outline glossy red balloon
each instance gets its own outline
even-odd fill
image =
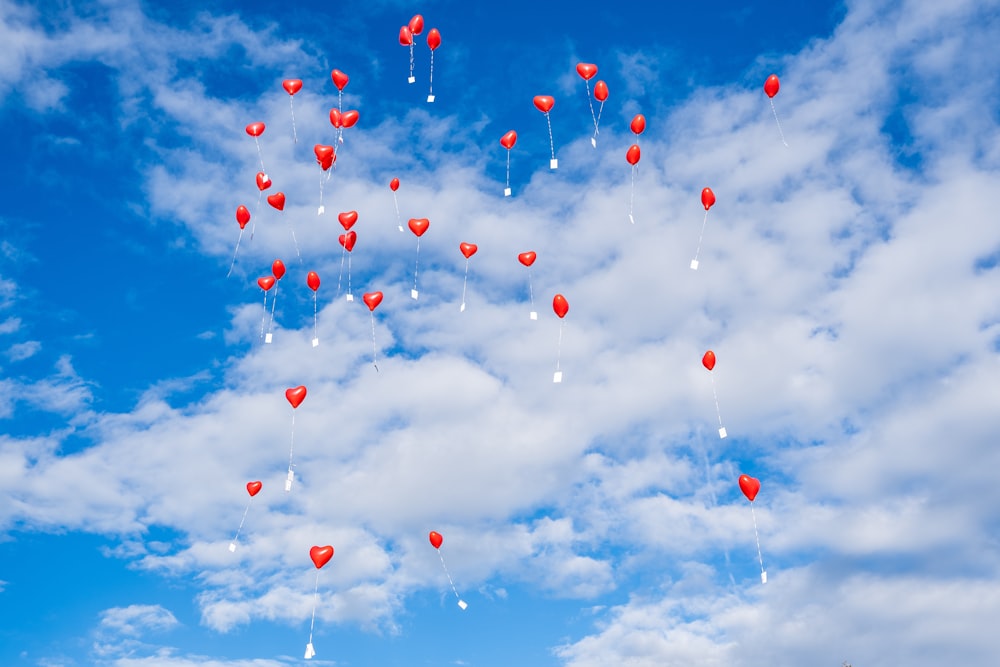
[[[742,473],[738,480],[739,486],[741,490],[750,502],[753,502],[760,489],[761,484],[759,480]]]
[[[256,122],[247,125],[245,129],[247,133],[251,136],[255,137],[259,137],[263,133],[265,129],[265,124],[262,122]]]
[[[774,73],[766,79],[764,86],[764,90],[768,97],[772,98],[779,92],[780,86],[779,78]]]
[[[407,26],[402,26],[399,31],[399,43],[405,46],[409,46],[413,45],[413,37],[412,33]]]
[[[422,15],[417,14],[412,17],[408,23],[408,28],[413,35],[419,35],[422,33],[424,26],[424,20]]]
[[[707,211],[713,206],[716,201],[716,198],[712,189],[707,187],[702,190],[701,197],[701,201],[706,211]]]
[[[468,259],[478,251],[478,247],[476,244],[468,243],[462,242],[464,243],[460,243],[460,250],[464,257]]]
[[[307,275],[307,285],[312,291],[316,292],[319,288],[321,283],[320,278],[315,271],[310,271]]]
[[[345,248],[347,252],[351,252],[356,244],[357,236],[356,231],[350,231],[343,234],[339,235],[338,240],[341,245]]]
[[[301,90],[303,84],[302,80],[296,79],[283,80],[282,85],[283,87],[289,95],[294,95]]]
[[[646,127],[646,120],[643,114],[637,114],[632,120],[630,124],[630,128],[633,133],[637,135],[642,134]]]
[[[440,46],[441,42],[441,37],[440,33],[437,28],[433,28],[428,32],[427,39],[427,44],[431,51],[436,50]]]
[[[306,396],[307,392],[306,387],[301,385],[296,387],[287,389],[285,393],[286,398],[293,408],[294,409],[300,405]]]
[[[533,99],[534,106],[544,113],[548,113],[554,105],[554,98],[550,96],[535,96]]]
[[[263,172],[258,172],[256,176],[256,180],[257,186],[260,191],[263,191],[271,187],[272,183],[271,179]]]
[[[356,222],[358,219],[358,215],[357,211],[352,210],[350,211],[338,213],[338,220],[345,230],[349,230]]]
[[[310,550],[309,554],[312,561],[317,569],[321,568],[330,561],[334,554],[334,548],[328,545],[326,546],[313,546]]]
[[[501,137],[500,142],[502,146],[508,150],[512,149],[516,143],[517,139],[517,134],[515,130],[510,130]]]
[[[390,189],[394,192],[398,190],[400,183],[399,179],[397,178],[393,178],[390,182]]]
[[[330,145],[315,144],[314,147],[314,151],[318,163],[322,165],[328,161],[332,163],[334,152],[334,147]]]
[[[264,276],[257,279],[257,283],[259,287],[266,292],[275,284],[275,278],[272,276]]]
[[[603,80],[599,80],[595,85],[594,92],[594,96],[598,101],[603,102],[608,98],[609,91],[607,85]]]
[[[564,318],[568,312],[569,308],[568,302],[562,294],[556,294],[553,299],[553,309],[556,315],[560,318]]]
[[[365,293],[363,296],[364,303],[369,307],[370,311],[374,311],[377,306],[383,301],[383,293],[380,291],[369,293]]]
[[[283,192],[277,192],[277,193],[267,196],[267,202],[274,208],[280,211],[282,211],[285,205],[285,196]]]
[[[584,63],[579,63],[576,67],[577,73],[584,79],[589,81],[591,79],[596,75],[598,69],[596,64]]]
[[[250,213],[246,206],[240,205],[236,211],[236,220],[242,230],[249,221],[251,217]]]
[[[535,251],[529,251],[518,254],[518,258],[519,262],[523,264],[524,266],[529,267],[535,262],[537,256]]]
[[[343,112],[341,119],[342,124],[344,128],[349,128],[354,126],[358,122],[359,118],[359,112],[356,110],[351,110]]]
[[[247,483],[246,487],[248,492],[251,497],[253,497],[258,494],[262,487],[262,481],[252,481]]]
[[[632,144],[628,150],[626,156],[628,163],[634,166],[639,162],[641,155],[640,147],[636,144]]]
[[[281,259],[276,259],[272,264],[272,273],[277,280],[280,280],[285,274],[286,270],[285,266]]]
[[[443,543],[443,536],[439,533],[435,531],[430,531],[429,536],[429,540],[431,544],[435,549],[439,549]]]
[[[336,160],[336,154],[333,154],[319,162],[322,170],[326,171],[330,169]]]
[[[716,358],[715,353],[711,350],[707,350],[703,356],[702,361],[703,366],[708,370],[711,371],[713,370],[716,364]]]
[[[349,83],[349,76],[338,69],[333,69],[331,73],[331,77],[334,84],[341,92],[345,86]]]
[[[342,127],[342,116],[340,110],[336,108],[331,108],[329,114],[330,122],[333,127],[338,129]]]
[[[409,229],[418,237],[422,236],[427,230],[429,226],[429,219],[410,219],[408,222]]]

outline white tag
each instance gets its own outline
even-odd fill
[[[762,584],[766,584],[767,582],[767,575],[766,571],[762,571],[761,576],[761,580]]]
[[[288,492],[291,490],[292,483],[294,478],[294,471],[290,470],[289,469],[285,484],[285,491]]]
[[[411,298],[415,300],[418,299],[418,290],[415,289],[411,289]]]
[[[591,143],[594,148],[596,148],[596,138],[592,137],[591,139]]]
[[[719,432],[720,439],[725,439],[727,436],[727,432],[725,427],[720,427]]]
[[[354,300],[353,294],[349,293],[346,296],[346,301],[351,302],[355,301]]]
[[[538,316],[537,312],[533,311],[531,311],[529,316],[531,320],[537,320]]]
[[[468,605],[467,604],[464,600],[459,600],[457,604],[463,610],[467,609]]]
[[[229,550],[231,553],[235,552],[236,548],[236,544],[237,543],[233,542],[229,545]]]
[[[693,270],[697,270],[699,265],[699,264],[698,260],[694,259],[692,259],[690,264],[690,268]]]
[[[466,308],[466,304],[464,302],[461,304],[460,311],[460,312],[464,312],[465,308]]]
[[[265,343],[269,345],[272,341],[272,337],[273,339],[272,333],[268,332],[265,336]]]
[[[550,159],[550,169],[555,171],[558,167],[558,159],[552,158],[554,159]]]
[[[311,642],[307,644],[304,656],[305,659],[310,659],[316,655],[315,651]]]
[[[317,215],[322,215],[325,211],[325,206],[322,206],[322,205],[318,207],[318,210]]]
[[[433,103],[435,100],[435,96],[433,95],[428,95],[427,100],[428,103]]]
[[[312,347],[317,347],[319,344],[319,339],[317,338],[313,338],[311,342],[312,342]]]
[[[554,374],[553,379],[553,383],[561,383],[562,381],[562,371],[556,371]]]
[[[506,197],[510,197],[512,193],[511,188],[507,187],[509,188],[505,188],[504,192],[504,196]]]
[[[632,213],[628,215],[630,221],[634,226],[635,222]]]
[[[414,76],[409,76],[408,79],[408,83],[411,84],[415,83],[415,79],[416,80]]]
[[[403,232],[404,230],[402,226],[400,224],[398,227],[399,232]]]

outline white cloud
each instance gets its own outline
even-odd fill
[[[25,341],[23,342],[14,344],[9,347],[6,354],[11,361],[21,361],[29,358],[35,355],[41,348],[41,343],[38,341]]]
[[[122,636],[139,637],[149,632],[161,632],[175,628],[179,623],[173,613],[159,605],[143,605],[136,604],[125,607],[116,607],[107,609],[101,612],[99,627],[102,632],[107,632]]]

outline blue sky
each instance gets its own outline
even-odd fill
[[[320,573],[313,663],[331,665],[842,665],[993,665],[999,645],[993,627],[1000,611],[996,432],[1000,426],[1000,239],[998,2],[729,3],[627,11],[603,3],[367,3],[352,7],[234,3],[156,4],[113,0],[77,4],[0,2],[0,114],[5,124],[0,260],[0,664],[47,666],[276,666],[303,662],[316,581],[308,547],[331,543],[337,553]],[[343,108],[357,110],[317,216],[320,176],[311,147],[335,141],[327,112],[337,104],[332,68],[349,73]],[[443,35],[434,63],[434,104],[427,104],[428,49],[419,36],[413,86],[397,29],[417,12]],[[267,122],[260,144],[268,174],[289,199],[282,216],[258,201],[256,149],[244,126]],[[279,257],[289,269],[278,290],[272,344],[259,340],[263,304],[257,282]],[[610,90],[596,147],[579,62],[594,62]],[[395,176],[401,215],[432,221],[420,244],[419,300],[410,299],[417,242],[398,230],[389,180]],[[337,219],[348,209],[359,213],[348,303]],[[735,483],[741,472],[761,478],[755,513],[768,581],[762,585],[750,509]],[[310,392],[295,414],[296,484],[284,494],[292,418],[283,391],[301,384]],[[629,119],[647,117],[630,224]],[[546,121],[530,101],[541,93],[556,97],[550,120],[559,169],[550,171]],[[359,295],[378,289],[386,296],[374,315],[380,372],[372,368],[371,318]],[[444,534],[443,556],[468,610],[460,610],[427,533]],[[227,278],[238,233],[233,211],[243,203],[255,217]],[[506,154],[498,139],[511,128],[519,133],[511,158],[512,198],[503,197]],[[528,249],[539,254],[530,272],[539,320],[528,319],[527,271],[515,258]],[[789,147],[783,146],[762,84],[771,72],[783,83],[774,103]],[[715,191],[696,272],[689,269],[704,215],[699,192]],[[314,346],[309,270],[320,273],[318,346]],[[249,480],[262,480],[233,554],[227,549],[247,504]],[[293,142],[285,77],[305,81],[294,101],[298,145]],[[458,243],[473,242],[465,312],[459,310],[466,264]],[[557,291],[571,304],[562,331],[549,305]],[[719,439],[712,381],[729,437]],[[699,361],[708,348],[719,358],[711,377]],[[563,383],[551,382],[558,355]]]

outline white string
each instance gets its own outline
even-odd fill
[[[282,218],[289,227],[295,248],[298,259],[301,265],[303,263],[293,226],[291,224],[286,217],[282,210],[281,215]]]
[[[461,311],[464,311],[466,304],[466,293],[468,276],[469,268],[469,259],[467,258],[465,270],[465,276],[463,284],[463,291],[462,296]]]
[[[430,62],[429,93],[429,97],[433,97],[433,80],[434,58],[434,51],[433,48],[430,52]]]
[[[593,102],[589,85],[589,80],[585,79],[588,103],[589,103],[593,124],[594,122],[595,132],[594,136],[596,139],[597,133],[598,122],[594,110],[593,106]]]
[[[319,569],[317,569],[316,575],[316,579],[314,591],[314,606],[312,612],[312,618],[310,628],[310,632],[308,644],[310,645],[312,644],[314,628],[315,619],[316,607],[318,603],[318,585]]]
[[[765,572],[762,560],[761,550],[759,540],[757,525],[753,504],[751,502],[751,510],[752,514],[755,533],[755,539],[758,552],[758,556],[761,570],[763,576],[764,572]]]
[[[402,224],[401,226],[401,221],[399,209],[397,196],[395,191],[393,191],[393,195],[395,211],[396,212],[398,228],[400,232],[404,231]]]
[[[637,165],[632,165],[631,184],[630,198],[629,205],[629,218],[633,225],[634,224],[633,213],[634,202],[635,186],[635,178],[637,169]]]
[[[317,293],[318,292],[314,291],[314,339],[318,339],[318,312],[317,297]]]
[[[557,373],[560,369],[561,357],[561,343],[563,335],[564,320],[560,320],[560,326],[558,338],[557,351],[557,362],[556,369]]]
[[[293,408],[292,417],[291,433],[290,448],[289,460],[288,473],[288,480],[292,480],[293,464],[294,435],[295,421],[295,412]],[[291,489],[286,488],[286,492]]]
[[[261,149],[259,143],[258,137],[254,136],[255,143],[257,148],[260,166],[260,171],[266,174],[266,170],[263,163],[262,158],[262,154]]]
[[[238,251],[244,230],[245,229],[241,228],[231,264],[231,265],[227,274],[227,278],[230,276],[233,270],[235,263],[237,257]]]
[[[259,190],[258,193],[258,200],[256,208],[253,216],[251,219],[251,225],[252,223],[250,241],[252,241],[254,237],[256,218],[260,213],[260,209],[262,204],[263,195],[263,191]]]
[[[457,590],[444,561],[443,556],[438,548],[438,554],[447,577],[455,595],[458,600],[461,601],[461,598],[457,591]]]
[[[547,120],[550,142],[551,159],[555,159],[553,138],[551,124],[549,113],[545,111],[545,116]]]
[[[266,303],[268,291],[264,289],[264,299],[262,321],[260,335],[261,340],[264,335],[264,330],[265,322],[267,318],[267,312]]]
[[[352,294],[351,277],[351,261],[352,253],[347,251],[348,267],[348,278],[347,295],[350,299]],[[347,239],[344,240],[347,241]]]
[[[416,292],[417,288],[417,280],[419,261],[419,235],[417,238],[417,246],[415,267],[414,276],[414,286],[413,288]]]
[[[776,123],[779,130],[779,134],[784,145],[787,149],[788,145],[785,140],[781,126],[777,116],[775,107],[772,99],[769,98],[769,100]]]
[[[345,260],[346,254],[346,246],[342,246],[342,260],[340,268],[340,272],[338,278],[338,282],[337,291],[335,299],[339,299],[341,292],[342,279]],[[346,235],[345,237],[345,243],[346,241]]]
[[[533,292],[531,274],[530,267],[528,273],[529,292],[529,296],[530,304],[532,311],[534,311]]]
[[[237,531],[235,536],[231,544],[231,550],[234,550],[249,510],[253,500],[252,496],[246,507]]]
[[[297,145],[297,136],[295,120],[294,113],[294,107],[293,103],[294,97],[290,95],[289,98],[290,100],[291,118],[293,126],[293,133],[294,141]]]
[[[412,79],[414,78],[414,42],[411,37],[411,42],[409,46],[410,52],[410,59],[409,63],[410,67],[409,77],[408,82],[413,83]]]
[[[510,189],[510,149],[508,149],[507,152],[506,180],[505,188]]]
[[[706,209],[703,221],[703,226],[700,233],[697,247],[694,259],[697,261],[698,257],[700,253],[700,246],[701,246],[707,222],[708,209],[707,211]]]
[[[379,372],[377,364],[377,351],[375,337],[375,332],[374,311],[371,311],[372,338],[373,344],[373,365],[376,371]]]
[[[274,296],[272,300],[272,305],[270,321],[269,321],[267,333],[270,334],[272,333],[276,300],[279,285],[279,281],[276,280],[274,286],[275,291]],[[265,303],[266,301],[266,294],[265,296]]]
[[[719,403],[717,397],[716,390],[714,382],[714,375],[710,371],[711,383],[713,392],[713,396],[715,400],[715,405],[717,410],[717,414],[719,422],[720,428],[724,426],[723,425],[721,417],[721,413],[719,409]]]
[[[596,138],[599,133],[599,124],[604,105],[604,101],[602,101],[598,111],[597,116],[595,123],[595,132],[592,139],[592,144],[595,144],[596,149]]]

